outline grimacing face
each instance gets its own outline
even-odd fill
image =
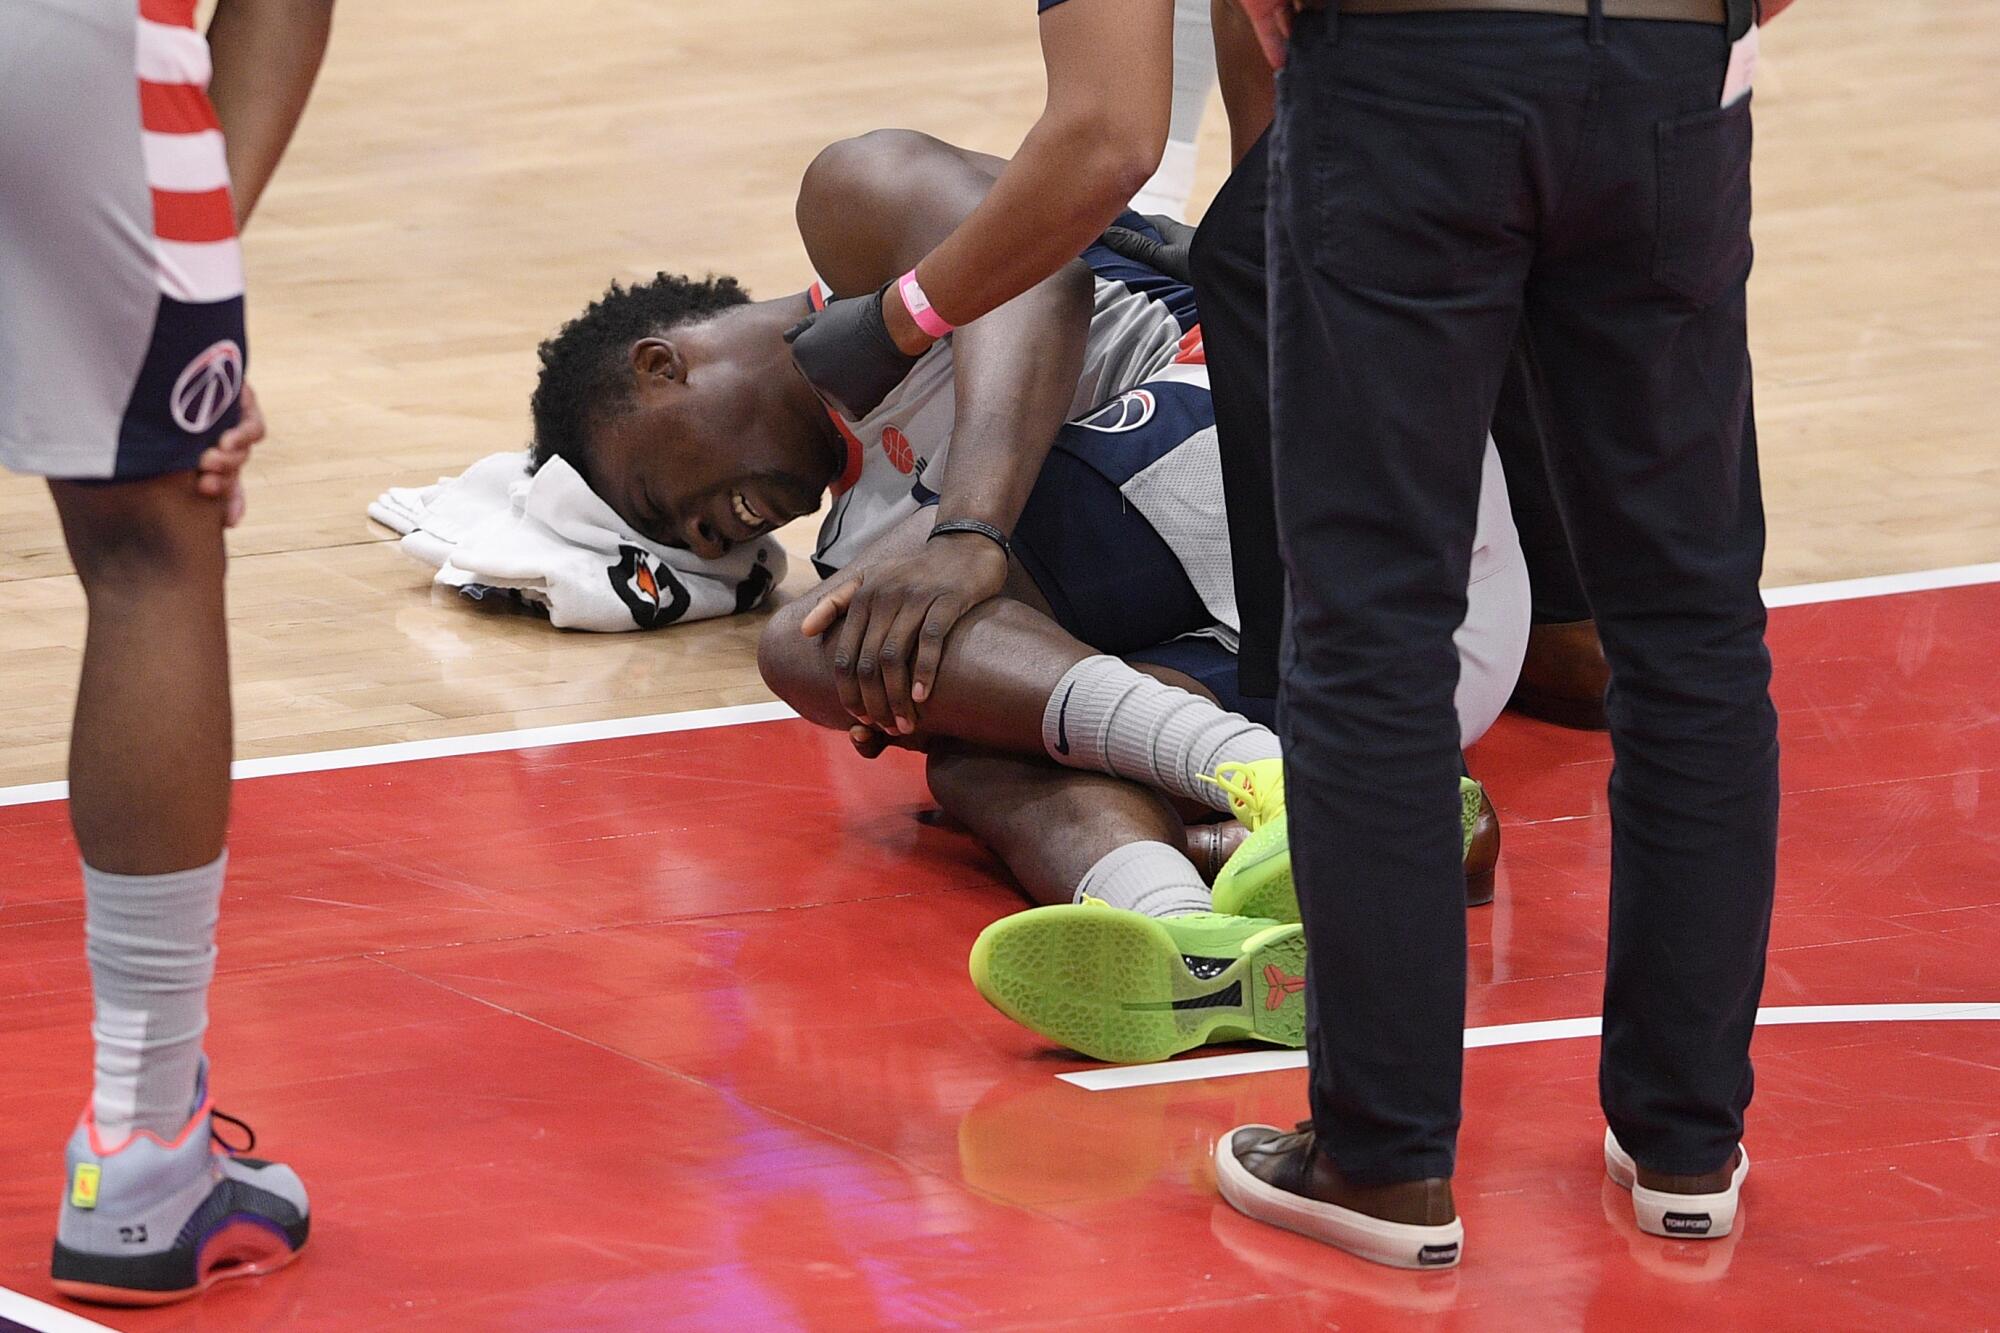
[[[756,357],[757,366],[697,339],[647,338],[635,344],[630,355],[636,388],[632,410],[596,424],[591,443],[593,487],[634,529],[654,541],[712,559],[818,508],[823,493],[839,473],[844,450],[836,430],[794,368],[780,340],[776,357]]]

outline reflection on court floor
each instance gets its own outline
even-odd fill
[[[964,953],[980,926],[1018,905],[990,856],[935,818],[913,758],[858,762],[843,737],[784,720],[243,781],[210,1048],[223,1101],[314,1184],[314,1246],[296,1268],[163,1312],[83,1312],[112,1329],[735,1329],[1048,1326],[1407,1327],[1437,1317],[1481,1328],[1975,1327],[2000,1310],[2000,1025],[1978,1021],[1815,1024],[1762,1029],[1744,1226],[1714,1246],[1643,1238],[1599,1167],[1594,1041],[1584,1036],[1470,1051],[1459,1198],[1470,1241],[1462,1270],[1426,1276],[1381,1270],[1237,1218],[1215,1200],[1207,1152],[1224,1127],[1303,1114],[1303,1073],[1291,1070],[1090,1092],[1055,1077],[1085,1067],[986,1009],[965,978]],[[1777,609],[1772,630],[1785,748],[1782,866],[1767,1006],[2000,1002],[2000,709],[1990,665],[2000,653],[2000,583]],[[1594,1015],[1601,1009],[1609,743],[1508,717],[1472,756],[1507,822],[1498,904],[1473,913],[1471,1024],[1485,1026]],[[0,1133],[12,1147],[0,1184],[0,1284],[42,1299],[64,1137],[89,1056],[80,904],[60,803],[0,808],[8,862],[0,903]]]

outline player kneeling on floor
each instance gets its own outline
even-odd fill
[[[982,995],[1022,1024],[1098,1059],[1150,1061],[1218,1039],[1302,1043],[1304,955],[1290,883],[1281,762],[1266,703],[1238,696],[1233,652],[1236,607],[1207,379],[1191,290],[1102,247],[918,357],[901,386],[860,420],[830,414],[792,365],[784,335],[834,294],[870,290],[902,272],[981,201],[998,163],[910,132],[879,132],[826,149],[806,174],[797,211],[805,246],[822,279],[809,291],[753,304],[732,279],[668,278],[611,290],[545,344],[533,405],[536,460],[561,456],[648,538],[713,557],[816,509],[831,491],[815,560],[826,582],[772,619],[759,650],[765,681],[808,720],[848,730],[864,756],[892,743],[924,749],[938,802],[995,849],[1040,908],[996,922],[974,945],[970,967]],[[1497,716],[1516,678],[1529,620],[1525,570],[1490,447],[1461,646],[1459,707],[1468,744]],[[1470,779],[1437,803],[1482,848],[1468,878],[1472,897],[1489,898],[1498,827]],[[1242,840],[1210,890],[1202,873]]]

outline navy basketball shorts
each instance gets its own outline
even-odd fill
[[[1175,551],[1123,492],[1118,479],[1183,445],[1194,431],[1213,423],[1211,416],[1192,421],[1163,410],[1137,430],[1108,435],[1085,424],[1115,407],[1120,400],[1063,430],[1052,447],[1013,535],[1014,552],[1066,632],[1097,650],[1132,662],[1163,666],[1194,679],[1226,708],[1271,725],[1273,701],[1247,699],[1238,691],[1235,654],[1212,633],[1216,623]],[[1199,396],[1200,411],[1207,413],[1206,393]]]
[[[237,418],[246,368],[242,266],[221,129],[206,93],[210,69],[207,43],[193,25],[194,0],[149,0],[139,5],[52,4],[45,0],[0,0],[0,232],[0,466],[58,480],[128,480],[188,470]]]
[[[1141,429],[1106,440],[1074,421],[1058,437],[1013,536],[1016,554],[1066,631],[1088,645],[1133,663],[1164,666],[1194,679],[1225,708],[1265,725],[1275,725],[1275,700],[1242,694],[1236,654],[1214,634],[1215,618],[1204,605],[1183,561],[1130,501],[1116,479],[1187,436],[1185,423],[1168,424],[1166,444],[1150,445]],[[1464,620],[1454,637],[1461,665],[1455,696],[1463,745],[1473,745],[1497,719],[1513,689],[1525,654],[1531,603],[1525,562],[1509,510],[1504,475],[1490,441],[1485,458],[1478,530]]]

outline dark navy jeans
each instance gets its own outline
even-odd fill
[[[1275,700],[1284,609],[1283,567],[1278,554],[1272,485],[1266,220],[1269,133],[1247,152],[1204,213],[1192,250],[1194,281],[1212,387],[1241,631],[1238,659],[1242,697]],[[1570,623],[1590,616],[1547,476],[1524,348],[1512,357],[1491,427],[1507,481],[1510,503],[1530,577],[1535,621]]]
[[[1750,262],[1750,106],[1718,107],[1729,51],[1721,26],[1470,12],[1345,16],[1315,10],[1299,17],[1268,151],[1273,480],[1290,609],[1279,693],[1293,856],[1309,949],[1311,1105],[1321,1144],[1346,1176],[1365,1184],[1452,1174],[1459,1119],[1467,937],[1458,833],[1454,630],[1464,616],[1484,437],[1518,346],[1555,496],[1610,663],[1612,865],[1601,1097],[1610,1125],[1641,1164],[1674,1174],[1717,1170],[1736,1146],[1753,1083],[1748,1051],[1762,980],[1775,873],[1778,759],[1759,586],[1764,539],[1744,314]]]

